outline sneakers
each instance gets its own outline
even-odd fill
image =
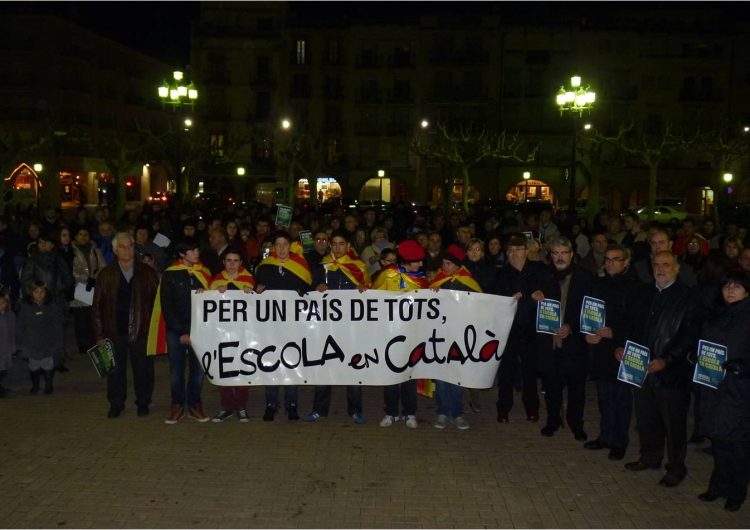
[[[418,423],[415,415],[408,415],[406,418],[406,427],[411,429],[415,429],[418,427]]]
[[[189,417],[201,423],[207,422],[211,419],[204,413],[201,402],[189,408],[188,413]]]
[[[247,423],[248,421],[248,414],[246,410],[247,409],[241,409],[236,412],[239,422],[243,423]]]
[[[379,422],[380,427],[389,427],[396,421],[394,417],[390,415],[385,415],[383,419]]]
[[[300,419],[297,409],[297,405],[291,404],[287,410],[288,414],[288,420],[292,421],[296,421]]]
[[[170,415],[165,421],[165,423],[170,425],[175,424],[179,421],[184,417],[184,407],[181,405],[173,404],[171,407]]]
[[[264,422],[269,422],[274,421],[274,417],[276,412],[275,408],[269,405],[267,405],[262,419],[263,419]]]
[[[308,414],[301,419],[305,422],[314,422],[318,420],[322,416],[317,412],[313,411]]]
[[[457,416],[453,421],[456,426],[459,430],[466,430],[470,428],[470,424],[461,416]]]
[[[223,409],[219,411],[219,412],[212,420],[212,422],[216,423],[220,423],[225,421],[229,419],[234,415],[231,411],[223,410]]]
[[[438,415],[435,424],[434,422],[434,427],[438,429],[444,429],[447,427],[448,423],[448,417],[445,415],[441,414],[439,415]]]
[[[358,425],[363,424],[366,422],[365,418],[363,417],[361,413],[356,413],[352,415],[352,419],[354,423]]]

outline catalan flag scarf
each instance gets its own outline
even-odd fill
[[[430,288],[437,288],[450,281],[456,281],[466,286],[472,291],[480,293],[483,291],[482,290],[469,271],[462,265],[459,270],[453,275],[447,275],[441,269],[430,284]]]
[[[366,286],[370,283],[369,271],[366,265],[362,259],[358,257],[350,251],[339,259],[334,257],[333,253],[327,254],[321,261],[321,265],[328,271],[332,271],[341,270],[357,287]]]
[[[311,285],[312,281],[311,273],[307,261],[301,256],[295,252],[290,252],[289,258],[282,263],[275,252],[270,252],[272,253],[257,266],[256,270],[261,267],[266,266],[275,266],[283,268],[300,278],[309,285]]]
[[[428,287],[428,285],[423,272],[407,272],[401,267],[394,265],[391,265],[381,270],[373,282],[372,288],[380,290],[399,291],[407,291],[417,289],[423,289]]]
[[[235,285],[238,289],[243,290],[246,288],[253,289],[256,283],[254,278],[244,267],[240,267],[237,277],[233,279],[229,277],[227,271],[222,271],[214,277],[210,285],[210,289],[215,290],[221,287],[227,287],[231,284]]]
[[[151,316],[147,346],[147,355],[161,355],[166,354],[167,350],[166,345],[166,322],[162,313],[160,299],[160,295],[161,281],[156,294],[156,296]],[[197,279],[204,288],[208,288],[211,282],[211,273],[200,261],[191,266],[184,263],[182,259],[177,259],[175,263],[166,269],[164,272],[185,270]]]

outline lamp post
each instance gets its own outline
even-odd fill
[[[730,198],[732,190],[730,185],[733,179],[733,174],[728,172],[723,174],[722,178],[725,184],[726,200],[726,207],[728,211],[730,204]]]
[[[294,162],[296,155],[296,147],[293,143],[293,138],[289,135],[288,140],[289,153],[288,153],[287,176],[286,175],[288,193],[287,196],[287,204],[293,208],[295,203],[295,193],[294,170]],[[292,124],[291,120],[287,118],[283,118],[280,123],[281,130],[286,134],[291,134]]]
[[[378,179],[379,177],[380,189],[380,198],[381,206],[382,208],[382,203],[384,203],[383,196],[383,179],[385,176],[385,171],[381,169],[377,171]]]
[[[583,87],[581,83],[581,76],[574,75],[570,79],[570,87],[561,86],[556,96],[556,101],[562,117],[563,112],[569,111],[572,118],[572,142],[571,165],[569,176],[569,212],[574,215],[575,209],[576,179],[576,165],[577,159],[576,144],[578,129],[578,119],[582,118],[583,111],[590,110],[596,100],[596,93],[590,90],[590,86]],[[575,113],[579,113],[577,117]]]
[[[163,81],[157,90],[161,102],[164,107],[170,106],[173,112],[187,108],[193,109],[199,95],[197,90],[192,81],[186,85],[183,71],[174,71],[171,81]],[[178,132],[177,139],[177,151],[176,155],[177,161],[175,180],[176,187],[178,195],[186,192],[188,190],[183,190],[181,140],[182,134]],[[188,131],[193,124],[191,118],[186,118],[183,122],[183,130]]]
[[[528,202],[529,181],[531,174],[529,171],[524,171],[526,172],[523,172],[523,178],[525,181],[525,191],[524,196],[525,202]]]

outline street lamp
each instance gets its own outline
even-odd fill
[[[424,119],[423,119],[420,124],[421,128],[424,129],[428,128],[429,126],[430,125],[428,120]]]
[[[185,84],[185,77],[183,71],[174,71],[170,81],[163,81],[161,85],[156,89],[161,102],[164,107],[171,106],[173,113],[179,109],[188,108],[193,109],[199,95],[198,91],[192,81],[188,84]],[[182,189],[183,183],[182,155],[181,151],[182,147],[182,135],[178,132],[177,136],[176,157],[176,168],[175,183],[178,195],[186,191]],[[188,131],[193,124],[190,118],[183,119],[183,130]]]
[[[236,168],[236,172],[238,176],[244,176],[245,174],[245,168],[241,166],[240,166]]]
[[[524,171],[526,172],[523,172],[523,178],[525,181],[525,192],[524,196],[525,202],[528,202],[529,181],[531,174],[529,171]]]
[[[40,163],[34,163],[33,166],[34,171],[38,173],[42,171],[43,169],[43,165]]]
[[[571,166],[569,174],[569,211],[572,215],[575,211],[576,177],[576,163],[577,157],[576,146],[576,142],[578,131],[578,121],[582,116],[584,111],[590,110],[596,100],[596,93],[590,90],[590,86],[583,87],[581,77],[574,74],[570,79],[570,87],[561,86],[556,96],[556,101],[562,117],[564,112],[569,111],[572,118],[572,145]],[[577,117],[575,113],[579,113]]]
[[[380,202],[382,203],[384,202],[383,197],[383,179],[385,176],[385,171],[381,169],[377,171],[378,179],[379,177],[380,189]]]
[[[284,119],[281,121],[281,125],[282,129],[287,130],[291,128],[291,121],[288,119]]]

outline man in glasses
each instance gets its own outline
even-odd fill
[[[538,302],[546,298],[559,300],[561,308],[561,327],[556,330],[554,335],[537,333],[536,340],[538,356],[538,368],[544,384],[547,413],[546,425],[541,431],[542,436],[552,437],[562,424],[561,412],[563,388],[567,386],[568,392],[566,419],[577,441],[587,441],[587,436],[583,428],[583,415],[585,400],[585,386],[587,371],[587,353],[584,340],[579,328],[579,320],[583,297],[589,292],[593,279],[591,273],[573,263],[574,250],[570,240],[558,235],[549,244],[549,251],[552,275],[542,283],[542,287],[532,293],[532,298]]]
[[[624,346],[626,340],[632,335],[641,287],[634,275],[629,273],[630,257],[628,249],[624,245],[610,244],[605,252],[604,265],[605,275],[596,279],[589,295],[605,302],[605,326],[597,330],[595,334],[584,336],[590,349],[591,371],[596,381],[597,395],[600,420],[600,432],[598,438],[584,443],[584,448],[591,450],[609,449],[609,460],[620,460],[624,457],[629,441],[628,435],[632,413],[632,386],[617,380],[619,364],[614,355],[615,349]]]
[[[317,230],[314,235],[314,249],[305,253],[304,256],[308,263],[310,270],[314,271],[321,261],[329,252],[329,239],[325,230]]]

